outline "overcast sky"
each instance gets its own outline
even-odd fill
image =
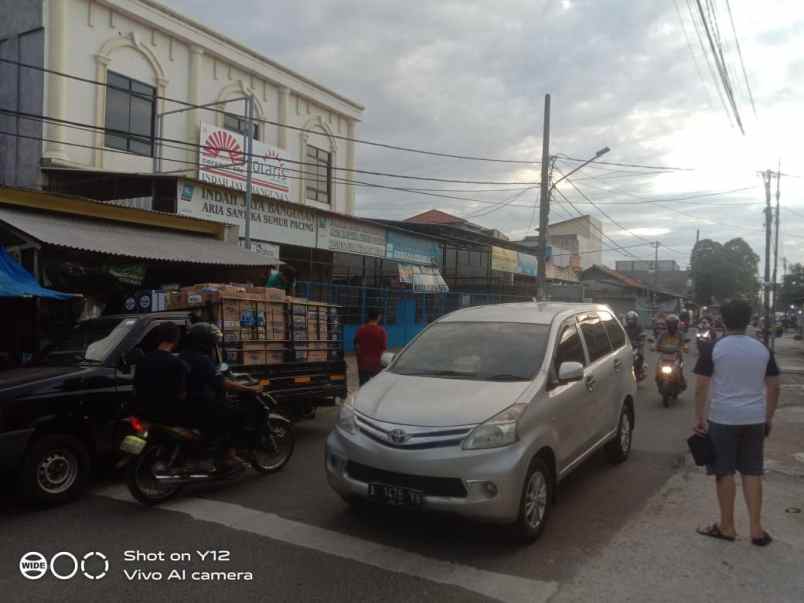
[[[441,152],[527,161],[540,160],[544,93],[552,94],[551,153],[586,159],[603,146],[612,147],[606,161],[690,168],[667,173],[589,165],[574,179],[579,189],[612,219],[605,217],[566,182],[558,187],[579,210],[602,219],[606,234],[640,258],[653,257],[646,240],[662,241],[661,257],[687,264],[696,233],[722,242],[740,235],[764,258],[763,190],[758,171],[782,163],[781,187],[782,231],[780,256],[804,262],[804,29],[804,3],[798,0],[731,0],[731,7],[756,110],[752,109],[738,57],[725,0],[714,0],[724,52],[746,136],[742,136],[725,109],[690,16],[692,0],[554,0],[258,0],[162,0],[170,5],[366,106],[358,137]],[[539,193],[522,186],[430,183],[361,176],[363,180],[394,186],[449,190],[431,191],[461,200],[358,187],[357,214],[401,219],[435,206],[518,238],[533,233],[533,208]],[[358,168],[449,179],[531,183],[539,180],[539,166],[480,162],[431,157],[358,145]],[[577,214],[554,193],[551,222]],[[671,200],[709,192],[719,193],[751,188],[704,198]],[[577,164],[560,159],[555,167],[565,173]],[[625,259],[622,252],[606,252],[606,262]]]

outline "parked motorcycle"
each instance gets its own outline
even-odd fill
[[[208,457],[210,444],[201,432],[194,429],[150,423],[137,417],[130,417],[126,419],[132,432],[123,439],[120,449],[132,457],[128,462],[126,482],[131,495],[140,502],[149,506],[159,504],[175,496],[187,485],[233,480],[245,471],[246,467],[230,471],[220,471]],[[252,421],[234,435],[234,446],[255,471],[264,474],[276,472],[286,465],[294,452],[295,438],[291,421],[273,411],[276,404],[268,394],[254,394],[255,413]],[[248,375],[240,375],[240,379],[247,383]]]

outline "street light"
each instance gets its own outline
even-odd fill
[[[610,148],[607,146],[597,151],[593,157],[585,161],[575,168],[557,180],[552,184],[551,189],[556,187],[558,183],[566,179],[583,168],[587,165],[593,162],[601,157],[607,153],[610,152]]]

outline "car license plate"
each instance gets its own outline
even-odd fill
[[[128,435],[122,440],[120,447],[121,451],[134,455],[139,455],[143,450],[147,444],[146,440],[134,435]]]
[[[382,484],[373,483],[369,485],[369,497],[374,500],[387,504],[399,506],[420,506],[423,502],[423,493],[418,491],[407,488]]]

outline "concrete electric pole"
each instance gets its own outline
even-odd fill
[[[538,252],[537,299],[542,300],[546,299],[546,256],[549,216],[550,194],[551,189],[550,178],[550,152],[549,148],[550,138],[550,119],[551,99],[550,94],[546,94],[544,104],[543,139],[543,144],[541,166],[540,199],[540,210]]]
[[[763,175],[763,180],[765,188],[766,203],[765,214],[765,225],[766,229],[765,246],[765,262],[763,298],[765,325],[763,336],[764,343],[768,346],[768,340],[771,326],[770,293],[771,267],[770,269],[771,245],[771,239],[773,216],[771,205],[771,171],[767,170]]]
[[[779,164],[776,177],[777,178],[776,197],[775,224],[774,253],[774,262],[772,278],[772,290],[773,298],[771,312],[772,319],[771,324],[772,329],[771,336],[771,349],[775,349],[775,334],[776,330],[775,326],[777,306],[777,301],[778,287],[777,282],[779,257],[778,256],[779,250],[780,207],[780,162]]]

